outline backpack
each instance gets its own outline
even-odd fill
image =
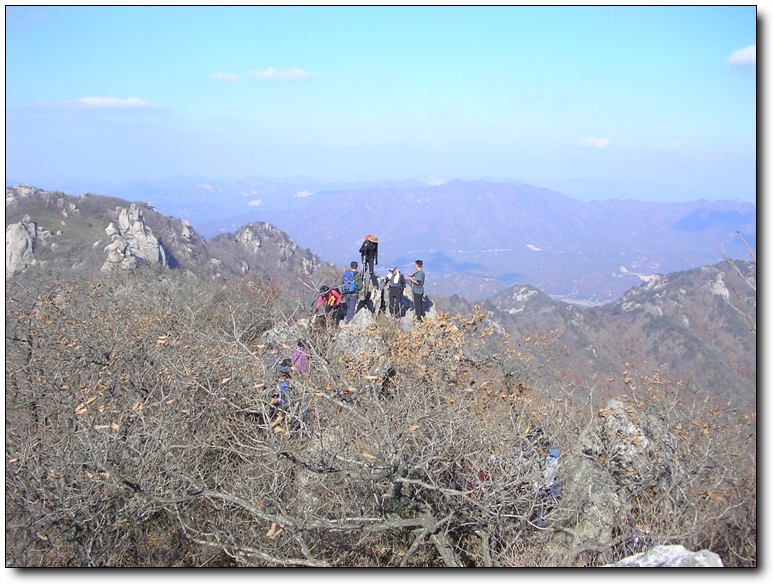
[[[355,279],[355,274],[351,270],[347,270],[343,275],[342,284],[342,290],[344,294],[353,294],[357,292],[357,287]]]

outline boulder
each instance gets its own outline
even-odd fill
[[[186,242],[191,242],[194,232],[191,227],[188,221],[182,219],[182,226],[181,235],[182,239]]]
[[[435,304],[429,299],[427,295],[423,295],[423,302],[424,312],[425,318],[434,318],[436,315],[436,311]],[[415,318],[415,311],[413,305],[413,295],[409,290],[407,298],[408,298],[411,308],[407,309],[405,313],[406,317],[412,320]]]
[[[556,476],[556,480],[564,489],[563,496],[575,502],[572,511],[560,509],[550,516],[550,522],[564,528],[556,534],[555,543],[567,549],[582,547],[583,542],[596,542],[606,544],[612,542],[617,513],[622,506],[613,480],[605,469],[586,456],[570,456],[564,461]]]
[[[380,335],[376,334],[371,334],[374,323],[374,319],[369,310],[363,308],[358,311],[348,325],[344,325],[338,332],[332,346],[332,355],[339,355],[356,356],[367,354],[370,360],[368,370],[369,374],[381,377],[385,376],[389,368],[388,348]]]
[[[646,552],[627,557],[613,564],[609,564],[603,567],[724,567],[721,558],[716,554],[708,550],[702,550],[695,552],[690,551],[680,545],[655,546]]]
[[[616,485],[625,486],[635,480],[632,473],[638,469],[645,468],[649,465],[649,452],[651,444],[641,424],[632,413],[634,409],[618,399],[613,399],[600,412],[595,424],[581,435],[579,445],[583,455],[595,460],[608,460],[608,468]]]
[[[616,516],[622,505],[620,495],[636,476],[635,470],[651,466],[650,456],[653,445],[631,407],[619,399],[612,399],[600,412],[594,423],[581,434],[574,457],[569,457],[559,472],[557,479],[564,489],[564,496],[573,501],[578,512],[558,512],[550,519],[564,528],[556,537],[556,543],[569,549],[582,547],[583,542],[593,542],[597,545],[609,544],[613,539]]]
[[[30,221],[29,217],[25,216],[21,222],[6,226],[6,278],[23,271],[30,266],[37,262],[34,254],[34,249],[35,241],[38,235],[36,224]]]
[[[306,333],[300,323],[278,323],[271,329],[263,333],[259,339],[259,343],[263,345],[277,345],[287,347],[290,351],[295,345],[296,340],[303,337]]]

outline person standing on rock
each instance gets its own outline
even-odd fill
[[[362,275],[358,271],[358,262],[352,261],[349,269],[344,272],[342,279],[342,291],[344,295],[346,308],[346,325],[350,322],[355,315],[359,294],[363,287]]]
[[[423,299],[424,293],[425,274],[423,271],[423,260],[415,260],[415,272],[409,275],[413,294],[414,308],[417,321],[422,322],[424,315]]]
[[[369,272],[371,281],[375,287],[379,285],[375,274],[374,265],[378,265],[378,237],[375,235],[367,235],[359,250],[361,257],[361,262],[363,266],[363,275],[367,272]]]
[[[390,314],[397,317],[401,317],[401,298],[404,293],[406,285],[404,275],[400,273],[396,267],[390,267],[388,276],[387,277],[387,285],[389,301],[389,310]]]

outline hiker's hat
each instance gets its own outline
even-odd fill
[[[395,266],[393,266],[389,268],[389,271],[393,271],[397,270],[397,267]]]
[[[331,289],[326,285],[322,285],[319,290],[321,293],[325,293],[329,291]]]
[[[558,449],[554,446],[555,447],[551,447],[549,454],[551,458],[557,458],[559,457],[559,453]]]
[[[370,235],[369,238],[369,240],[375,243],[378,243],[379,241],[377,236],[375,235]]]

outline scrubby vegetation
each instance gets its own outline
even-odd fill
[[[585,309],[553,300],[534,288],[515,286],[480,303],[487,315],[487,323],[498,331],[520,337],[535,331],[555,331],[566,348],[565,354],[556,358],[552,371],[564,381],[596,387],[596,394],[603,400],[618,394],[620,384],[606,383],[606,379],[620,379],[627,361],[646,362],[669,371],[670,375],[711,394],[716,403],[751,412],[756,410],[756,260],[752,252],[751,261],[729,260],[714,265],[659,276],[632,289],[616,302],[605,306]],[[475,305],[468,300],[436,297],[439,309],[452,313],[471,313]]]
[[[613,562],[631,552],[631,532],[646,533],[646,545],[675,543],[716,552],[728,566],[756,566],[756,418],[716,408],[685,385],[642,363],[630,363],[619,383],[625,396],[602,408],[594,404],[593,387],[562,381],[554,369],[561,346],[559,335],[502,335],[489,328],[482,310],[461,318],[442,313],[409,333],[380,315],[358,327],[325,332],[298,322],[298,305],[288,309],[281,284],[255,276],[223,285],[147,269],[131,274],[24,273],[6,284],[6,566],[593,566]],[[279,377],[275,360],[289,357],[297,337],[304,336],[309,356],[308,372],[293,375],[287,407],[272,406]],[[560,449],[559,492],[545,490],[544,463],[551,445]]]

